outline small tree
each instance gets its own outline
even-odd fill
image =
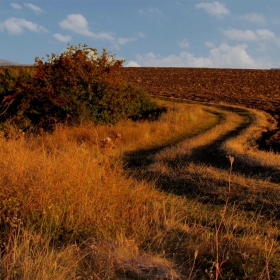
[[[86,45],[79,45],[75,47],[69,46],[65,52],[60,55],[52,54],[51,56],[47,55],[48,59],[45,63],[41,58],[35,57],[35,71],[28,83],[22,83],[14,93],[13,97],[6,99],[10,102],[7,110],[12,114],[12,118],[15,123],[24,128],[27,122],[31,128],[38,128],[51,129],[54,123],[61,123],[76,124],[87,121],[92,121],[96,123],[114,123],[121,119],[131,115],[140,114],[147,110],[151,110],[155,105],[145,93],[141,90],[133,87],[126,82],[122,71],[123,60],[116,60],[114,55],[110,55],[105,48],[99,57],[96,49],[90,48]],[[2,99],[2,106],[7,105],[5,99]],[[13,101],[16,106],[12,106]]]

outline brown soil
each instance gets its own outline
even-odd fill
[[[157,68],[153,67],[149,68],[141,67],[125,67],[124,71],[129,82],[139,87],[143,88],[149,93],[157,96],[168,97],[173,97],[203,102],[225,103],[228,104],[240,105],[265,111],[272,115],[278,122],[278,130],[265,132],[262,141],[262,148],[280,151],[280,70],[256,70],[234,69],[191,68]]]

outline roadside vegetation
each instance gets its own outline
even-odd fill
[[[197,162],[199,147],[207,147],[223,134],[227,125],[230,131],[243,125],[244,118],[236,119],[232,112],[212,107],[157,101],[168,110],[158,120],[134,122],[130,120],[120,122],[113,126],[103,125],[57,126],[53,132],[29,136],[15,133],[8,139],[1,137],[1,235],[2,253],[1,264],[2,278],[11,279],[48,279],[124,279],[154,279],[158,277],[165,279],[241,279],[277,279],[279,275],[279,225],[278,220],[279,184],[264,179],[235,172],[235,165],[239,163],[237,157],[233,162],[230,176],[231,161],[225,156],[222,168]],[[151,154],[148,166],[143,166],[140,153],[137,164],[136,152]],[[112,138],[112,143],[102,141],[108,137]],[[183,151],[182,145],[190,148]],[[208,132],[211,137],[205,139]]]
[[[130,113],[117,120],[104,122],[104,118],[85,121],[71,122],[72,115],[66,119],[62,118],[49,126],[35,117],[32,125],[21,127],[22,122],[13,122],[14,118],[3,120],[3,132],[0,137],[0,242],[1,248],[0,279],[280,279],[279,186],[280,168],[277,164],[279,155],[270,152],[261,154],[256,148],[259,132],[271,124],[261,112],[235,106],[202,104],[172,100],[153,100],[143,97],[149,110],[139,111],[135,114]],[[8,112],[16,100],[3,98]],[[11,116],[19,116],[16,111],[12,111]],[[12,101],[9,106],[4,100]],[[159,115],[155,108],[161,108]]]

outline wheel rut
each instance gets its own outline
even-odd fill
[[[253,125],[255,116],[250,109],[226,105],[204,104],[205,109],[219,116],[219,123],[212,128],[191,138],[185,139],[169,145],[150,150],[132,152],[126,155],[125,165],[125,169],[138,180],[145,180],[153,182],[157,188],[179,195],[183,195],[188,197],[197,199],[199,197],[200,201],[222,203],[221,199],[227,192],[227,188],[228,172],[230,165],[227,152],[223,145],[229,140],[235,138],[243,133]],[[267,203],[262,205],[262,211],[276,214],[280,216],[279,210],[275,209],[275,203],[280,206],[279,201],[279,192],[280,174],[279,169],[250,164],[237,156],[234,156],[233,173],[240,177],[249,178],[253,180],[251,186],[246,183],[238,182],[233,183],[233,189],[235,189],[235,194],[231,196],[233,200],[238,200],[242,208],[257,210],[257,203],[253,204],[248,203],[248,196],[253,197],[258,200],[257,196],[263,197]],[[189,172],[189,165],[199,169],[202,165],[204,169],[211,168],[224,174],[222,179],[217,180],[207,176],[201,172]],[[256,185],[266,181],[265,188],[256,190]],[[215,190],[212,189],[215,184]]]

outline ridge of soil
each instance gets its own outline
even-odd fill
[[[147,67],[124,67],[123,69],[128,81],[135,86],[143,88],[147,93],[161,97],[172,97],[208,103],[209,102],[239,105],[264,111],[268,113],[276,119],[278,123],[277,129],[263,133],[263,137],[260,141],[260,148],[276,152],[280,152],[280,71],[276,69],[266,70],[240,69],[195,68]]]

